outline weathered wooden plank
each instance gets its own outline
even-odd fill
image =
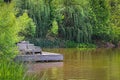
[[[33,54],[24,55],[20,55],[16,56],[15,61],[43,61],[41,62],[46,61],[63,61],[63,55],[61,54],[56,53],[42,52],[42,54],[37,54],[31,55]]]

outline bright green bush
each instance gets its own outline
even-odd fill
[[[55,19],[52,23],[52,26],[51,31],[54,35],[58,35],[58,24],[56,20]]]
[[[0,50],[3,54],[2,55],[7,57],[8,58],[14,57],[17,52],[16,44],[15,43],[27,36],[28,38],[28,36],[32,37],[33,36],[35,32],[35,28],[34,24],[30,18],[28,17],[27,13],[25,13],[22,15],[18,17],[16,17],[17,12],[14,6],[15,6],[14,2],[7,4],[5,3],[0,3],[1,4],[0,7]]]
[[[35,35],[35,31],[36,27],[35,24],[31,18],[30,19],[27,13],[24,13],[23,15],[19,17],[19,21],[22,22],[18,25],[21,25],[23,27],[21,31],[20,30],[19,35],[24,37],[25,38],[33,38]]]
[[[18,35],[20,31],[25,29],[26,25],[25,23],[27,23],[26,21],[28,20],[25,20],[30,18],[27,17],[26,19],[26,16],[24,16],[28,14],[24,13],[24,15],[19,16],[21,17],[16,17],[16,14],[17,12],[14,6],[15,5],[14,2],[8,3],[2,3],[4,2],[0,3],[0,80],[33,80],[32,78],[27,77],[26,75],[26,71],[22,64],[14,63],[13,58],[15,57],[18,52],[18,50],[16,46],[16,42],[17,42],[23,38]],[[34,79],[35,80],[36,80],[38,79]]]
[[[50,30],[51,29],[51,25],[52,23],[50,13],[51,15],[50,11],[50,7],[49,2],[48,0],[40,0],[36,1],[32,0],[16,0],[17,5],[16,5],[19,11],[20,11],[19,14],[21,14],[26,11],[28,12],[29,18],[30,16],[33,20],[36,26],[36,37],[38,38],[42,37],[43,39],[45,37],[49,29]]]
[[[15,13],[16,13],[14,9],[14,4],[8,4],[10,5],[6,4],[2,4],[0,7],[0,51],[5,54],[2,55],[7,56],[10,58],[13,57],[16,52],[16,48],[15,43],[20,40],[20,37],[18,37],[18,33],[21,29],[20,25],[18,24],[22,23],[18,21],[18,18],[16,18]]]

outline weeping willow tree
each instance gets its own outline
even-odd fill
[[[22,10],[19,12],[22,12],[27,11],[30,17],[32,18],[36,25],[36,38],[42,37],[43,39],[45,37],[47,33],[50,28],[52,23],[51,20],[50,5],[50,0],[20,0],[22,1],[18,0],[17,3],[18,3],[18,7],[21,8],[18,10]]]
[[[106,41],[110,40],[111,27],[109,27],[110,25],[110,12],[112,13],[111,21],[115,26],[119,26],[119,15],[117,18],[116,15],[118,15],[119,11],[117,11],[119,9],[119,4],[118,0],[114,1],[108,0],[68,0],[70,1],[66,0],[17,0],[17,3],[20,11],[19,15],[23,13],[23,12],[27,12],[31,18],[32,18],[35,23],[36,27],[36,38],[46,38],[46,35],[48,35],[50,31],[50,30],[54,31],[53,28],[57,29],[53,24],[54,22],[55,21],[58,26],[57,25],[58,29],[58,32],[56,32],[60,39],[61,38],[62,38],[66,40],[70,40],[81,43],[87,43],[92,41],[93,40],[97,39],[100,40],[106,40]],[[110,10],[110,8],[109,4],[111,5],[111,12]],[[91,36],[92,36],[92,40],[91,41]],[[117,10],[115,11],[113,10]],[[112,12],[113,11],[115,12]]]
[[[89,1],[88,0],[84,1],[86,0],[68,0],[70,1],[66,0],[63,0],[63,4],[64,10],[62,13],[64,17],[64,18],[59,24],[59,37],[61,37],[67,40],[71,40],[82,43],[86,43],[91,42],[92,28],[90,23],[91,17],[90,19],[90,14]]]
[[[102,40],[107,41],[111,39],[109,37],[111,29],[110,28],[110,24],[109,26],[110,22],[110,12],[109,7],[108,0],[90,0],[91,7],[93,12],[93,21],[92,19],[93,23],[92,25],[93,27],[93,39],[98,40]]]
[[[45,38],[49,30],[51,29],[53,21],[56,21],[58,25],[58,33],[59,37],[68,40],[72,40],[78,42],[84,43],[91,42],[92,28],[90,22],[91,21],[90,14],[89,2],[88,0],[84,1],[84,0],[79,1],[79,0],[47,0],[22,0],[18,0],[19,6],[22,9],[18,9],[22,11],[19,12],[22,12],[27,11],[30,17],[32,18],[36,25],[36,38],[41,38],[39,37]]]

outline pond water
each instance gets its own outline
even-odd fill
[[[60,53],[64,55],[64,60],[63,62],[59,62],[39,63],[41,62],[34,63],[29,66],[29,71],[27,71],[31,74],[34,74],[38,76],[38,78],[43,78],[43,80],[120,80],[120,50],[118,49],[104,49],[88,50],[70,49],[43,49],[46,51],[55,52]]]

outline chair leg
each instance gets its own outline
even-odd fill
[[[41,50],[40,53],[41,54],[42,54]]]

